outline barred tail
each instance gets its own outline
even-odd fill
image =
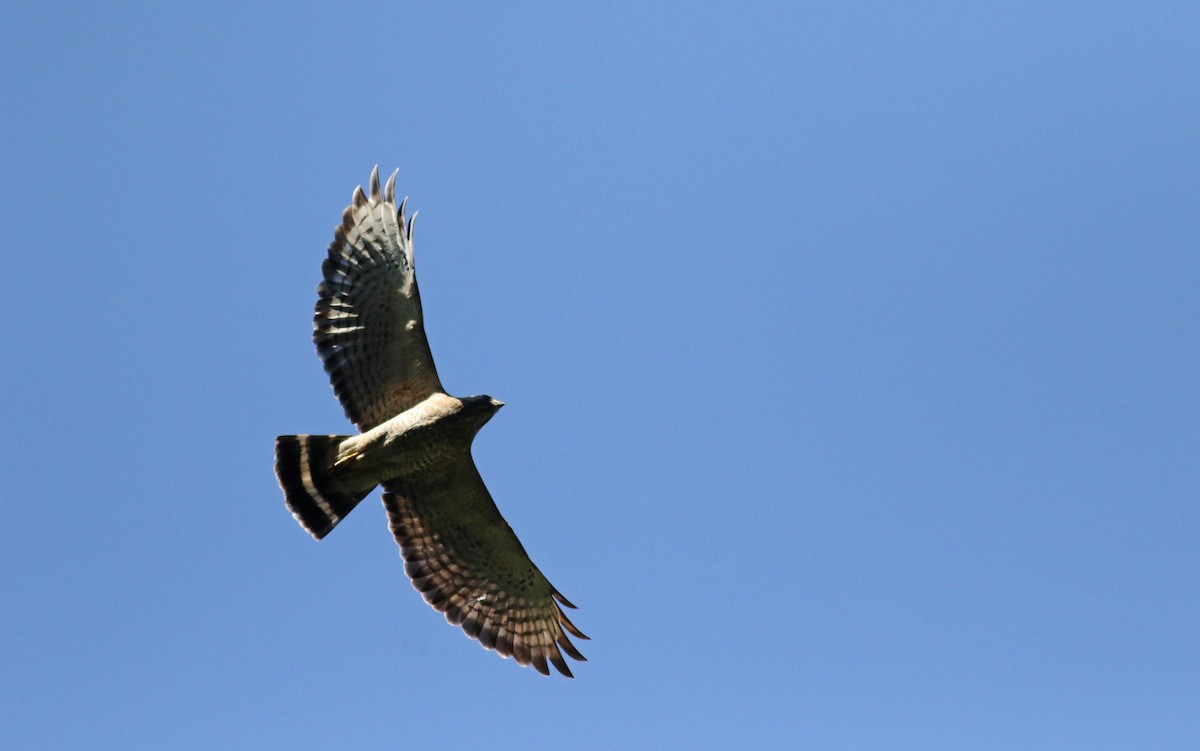
[[[340,443],[350,437],[331,435],[292,435],[276,437],[275,470],[279,484],[285,495],[287,506],[302,527],[318,540],[328,534],[374,487],[362,491],[358,488],[351,488],[332,474],[332,467]]]

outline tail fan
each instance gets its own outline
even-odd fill
[[[285,495],[287,506],[302,527],[318,540],[327,535],[374,487],[363,490],[349,487],[333,474],[332,467],[340,443],[350,437],[334,435],[291,435],[277,437],[275,449],[275,471],[279,484]]]

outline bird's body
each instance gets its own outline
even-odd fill
[[[438,392],[409,409],[364,433],[348,438],[340,444],[333,467],[335,474],[351,475],[373,480],[375,485],[392,478],[444,468],[468,454],[475,434],[502,404],[486,398],[466,401]]]
[[[321,539],[379,484],[384,487],[383,501],[408,574],[427,602],[483,645],[547,675],[549,664],[571,677],[561,653],[583,660],[566,633],[587,639],[566,617],[560,605],[573,607],[541,574],[497,509],[477,471],[470,450],[475,435],[503,404],[488,396],[452,397],[443,391],[426,342],[413,262],[411,220],[405,226],[404,205],[395,210],[394,173],[383,192],[373,171],[370,198],[359,187],[330,246],[314,318],[314,341],[348,417],[362,430],[358,435],[290,435],[276,438],[276,474],[292,514],[313,537]]]

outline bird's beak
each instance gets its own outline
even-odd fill
[[[492,397],[491,402],[496,409],[498,409],[506,405],[505,403]]]

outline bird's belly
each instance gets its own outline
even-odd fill
[[[444,441],[409,441],[401,440],[384,447],[376,473],[380,482],[397,477],[436,469],[453,463],[462,450],[455,450]]]

